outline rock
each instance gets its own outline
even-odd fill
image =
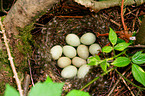
[[[88,47],[84,45],[79,45],[77,48],[77,52],[80,57],[84,59],[87,59],[89,55]]]
[[[71,59],[67,57],[60,57],[57,62],[57,63],[60,68],[64,68],[69,65],[71,64]]]
[[[86,33],[83,35],[82,36],[80,39],[81,43],[86,44],[84,45],[89,45],[93,44],[96,40],[96,36],[92,33]]]
[[[78,36],[74,34],[69,34],[66,36],[66,40],[67,44],[69,44],[73,46],[77,46],[80,45],[80,40]]]
[[[79,67],[87,63],[86,60],[83,59],[79,57],[74,57],[72,60],[72,64],[76,66],[77,67]]]
[[[63,54],[68,57],[71,58],[75,57],[76,55],[76,49],[75,48],[71,46],[65,45],[63,48]]]
[[[77,72],[77,68],[74,66],[70,65],[66,67],[62,70],[61,75],[63,78],[72,78],[76,76]]]
[[[59,45],[57,45],[55,46],[50,49],[50,53],[51,53],[53,59],[56,60],[62,55],[62,47]]]

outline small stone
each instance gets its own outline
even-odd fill
[[[79,67],[87,63],[86,60],[83,59],[79,57],[74,57],[72,60],[72,64],[76,66],[77,67]]]
[[[65,45],[63,48],[63,54],[68,57],[71,58],[75,57],[76,55],[76,49],[75,48],[71,46]]]
[[[87,59],[89,55],[88,47],[84,45],[79,45],[77,48],[77,52],[79,56],[80,57],[84,59]]]
[[[89,47],[89,51],[92,55],[96,55],[100,52],[101,48],[99,44],[93,44]]]
[[[80,45],[80,40],[78,36],[74,34],[69,34],[66,36],[66,40],[67,44],[74,46],[76,46]]]
[[[64,78],[72,78],[76,76],[77,72],[77,68],[74,66],[70,65],[66,67],[61,71],[61,76]]]
[[[79,78],[84,78],[89,71],[90,68],[92,68],[88,65],[83,65],[79,68],[77,76]]]
[[[50,49],[50,53],[51,53],[53,59],[56,60],[62,55],[62,47],[59,45],[57,45],[55,46]]]
[[[60,68],[64,68],[69,65],[71,64],[71,59],[67,57],[60,57],[57,62],[57,63]]]
[[[96,36],[92,33],[86,33],[83,35],[82,36],[80,39],[81,43],[86,44],[84,45],[89,45],[93,44],[96,40]]]

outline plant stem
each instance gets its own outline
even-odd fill
[[[127,51],[127,49],[125,50],[111,58],[106,59],[107,61],[112,60],[117,57],[123,54]]]
[[[115,70],[119,75],[131,84],[136,87],[142,90],[145,90],[145,88],[139,86],[133,83],[122,75],[119,71]]]
[[[19,91],[20,96],[23,96],[23,91],[21,85],[21,83],[18,77],[16,69],[13,61],[13,57],[11,55],[10,49],[8,43],[7,36],[6,38],[5,30],[2,24],[1,19],[0,17],[0,24],[3,36],[6,48],[7,48],[8,57],[10,57],[8,59],[10,62],[11,67],[14,75],[14,77],[16,81],[17,86]]]
[[[94,82],[98,80],[100,77],[99,76],[97,77],[84,86],[80,89],[81,91],[90,85]],[[105,72],[100,75],[100,76],[104,76],[105,75],[111,71],[117,68],[115,67],[112,68]]]

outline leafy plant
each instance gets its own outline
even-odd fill
[[[111,65],[118,67],[124,67],[130,64],[132,64],[132,73],[134,78],[143,85],[145,86],[145,71],[138,65],[144,64],[145,62],[145,53],[142,53],[142,51],[136,52],[132,57],[120,56],[124,54],[126,55],[127,47],[132,43],[126,43],[124,40],[120,39],[117,38],[117,34],[110,28],[109,37],[109,41],[111,42],[112,46],[106,46],[102,48],[102,52],[107,53],[111,53],[109,52],[113,51],[114,55],[113,57],[104,59],[105,60],[101,60],[99,56],[88,58],[90,59],[90,63],[87,65],[99,65],[100,63],[100,66],[104,72],[107,72],[107,67],[109,67]],[[116,55],[115,52],[116,51],[122,51],[122,52]],[[111,63],[109,63],[107,62],[111,60],[115,60]]]
[[[49,78],[51,77],[47,77],[46,81],[42,83],[43,82],[40,82],[36,83],[34,87],[31,88],[29,93],[28,96],[61,96],[62,92],[62,90],[64,83],[57,83],[51,82],[53,81]],[[18,91],[14,88],[8,84],[6,84],[6,88],[4,96],[20,96]],[[90,96],[88,92],[84,92],[79,90],[72,90],[65,96]]]

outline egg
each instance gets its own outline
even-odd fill
[[[72,78],[76,76],[77,72],[77,68],[74,66],[70,65],[66,67],[61,71],[61,76],[64,78]]]
[[[67,57],[60,57],[57,62],[58,66],[61,68],[63,68],[71,64],[71,59]]]
[[[63,48],[63,54],[68,57],[71,58],[75,57],[76,55],[76,49],[74,47],[67,45],[66,44]]]
[[[62,55],[62,47],[59,45],[57,45],[55,46],[50,49],[50,53],[51,53],[53,59],[56,60]]]
[[[89,51],[92,55],[96,55],[100,52],[101,48],[99,44],[93,44],[89,47]]]
[[[84,59],[87,59],[89,55],[88,47],[84,45],[79,45],[77,48],[77,52],[79,56],[80,57]]]
[[[78,36],[74,34],[68,34],[66,37],[66,43],[73,46],[77,46],[80,45],[80,40]]]
[[[78,78],[84,78],[89,71],[91,67],[88,65],[82,65],[79,69],[77,75]]]
[[[74,57],[72,60],[72,64],[76,66],[77,67],[79,67],[87,63],[86,60],[83,59],[79,57]]]
[[[93,44],[96,40],[96,36],[92,33],[86,33],[83,35],[82,36],[80,39],[81,43],[86,44],[84,45],[89,45]]]

